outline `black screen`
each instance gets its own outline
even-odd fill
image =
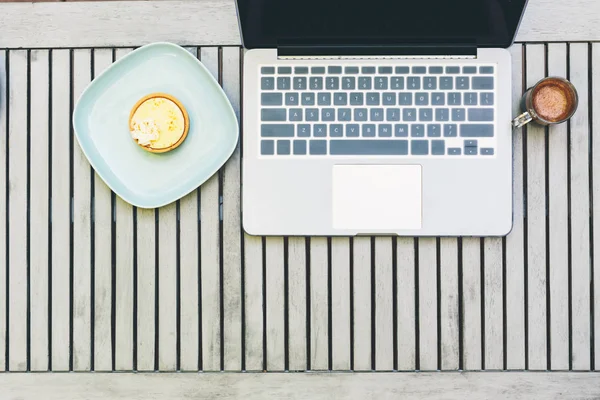
[[[508,47],[512,42],[527,0],[236,0],[240,19],[244,45],[248,48],[267,48],[288,43],[308,45],[329,44],[351,44],[363,45],[416,43],[425,42],[431,44],[472,43],[482,47]]]

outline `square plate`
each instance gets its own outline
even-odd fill
[[[184,196],[202,184],[218,170],[232,154],[238,141],[239,127],[234,111],[225,94],[215,79],[199,60],[181,47],[170,43],[154,43],[135,50],[113,64],[93,81],[80,96],[73,115],[73,125],[80,147],[97,173],[114,192],[132,205],[143,208],[153,208],[163,206]],[[129,130],[129,114],[136,102],[145,95],[156,92],[167,93],[177,98],[187,110],[190,120],[190,126],[187,138],[179,147],[166,153],[156,154],[144,150],[131,138]]]

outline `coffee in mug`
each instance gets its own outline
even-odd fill
[[[556,77],[548,77],[540,81],[526,92],[523,96],[521,102],[521,109],[524,113],[513,120],[513,127],[521,127],[532,121],[536,122],[544,126],[562,123],[570,118],[576,111],[578,104],[578,96],[575,87],[568,81],[562,78]]]

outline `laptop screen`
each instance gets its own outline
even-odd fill
[[[248,48],[267,48],[287,44],[316,45],[323,44],[370,45],[375,44],[400,45],[404,43],[450,44],[455,43],[471,43],[481,47],[508,47],[512,42],[527,0],[237,0],[238,13],[240,20],[244,45]]]

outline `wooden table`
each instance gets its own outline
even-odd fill
[[[240,225],[240,177],[242,149],[238,149],[222,169],[196,191],[177,202],[156,210],[136,209],[115,196],[92,170],[73,136],[70,116],[79,95],[95,76],[134,47],[161,39],[185,45],[219,80],[240,117],[240,87],[243,56],[232,0],[143,2],[0,4],[0,277],[0,371],[230,371],[224,374],[0,374],[0,398],[185,398],[378,398],[396,398],[400,392],[417,398],[509,397],[514,398],[600,398],[600,343],[600,186],[593,180],[600,175],[600,142],[591,134],[600,121],[600,34],[597,27],[600,5],[594,0],[566,2],[531,0],[515,44],[512,48],[514,113],[523,90],[546,75],[567,76],[579,90],[580,108],[570,123],[546,129],[531,125],[514,135],[514,229],[507,238],[264,238],[245,235]],[[355,371],[344,374],[264,374],[260,371]],[[538,373],[464,372],[477,371],[564,371]],[[414,371],[464,371],[452,374]],[[362,375],[356,371],[387,371]]]

